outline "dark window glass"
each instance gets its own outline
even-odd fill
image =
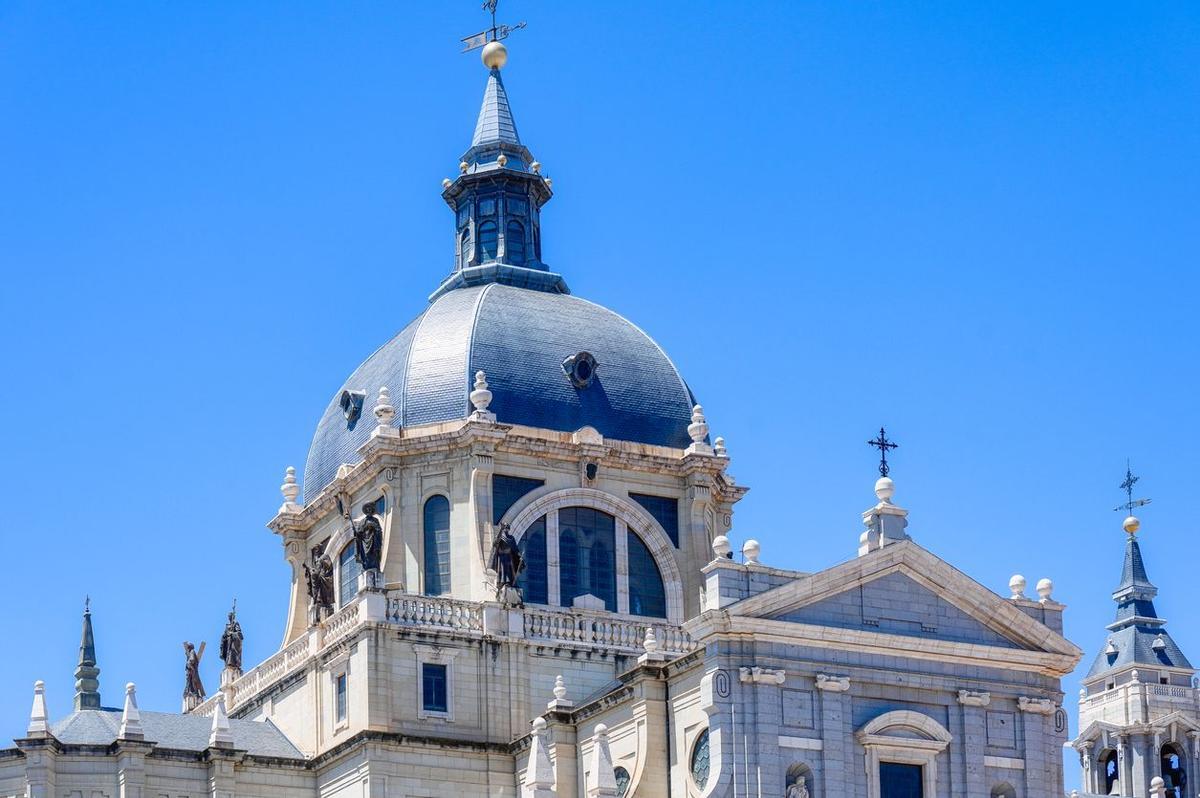
[[[492,478],[493,500],[493,523],[498,525],[510,508],[526,494],[545,484],[543,480],[525,478],[498,474],[494,474]]]
[[[518,577],[517,586],[521,590],[524,601],[535,604],[548,604],[548,591],[546,525],[545,515],[529,525],[520,541],[520,547],[525,567]]]
[[[624,768],[619,766],[614,769],[614,776],[616,783],[618,798],[625,798],[628,791],[631,778],[630,773]]]
[[[352,542],[344,547],[339,555],[339,607],[345,606],[357,594],[358,586],[358,578],[362,571],[361,566],[356,558],[354,543]]]
[[[679,547],[678,499],[650,495],[631,493],[630,497],[645,509],[664,529],[675,547]]]
[[[562,606],[570,607],[577,596],[591,594],[603,600],[607,610],[616,611],[615,556],[615,518],[592,508],[572,507],[561,509],[558,514],[559,530],[560,590]]]
[[[347,717],[347,676],[344,672],[336,677],[335,688],[336,697],[335,695],[336,719],[338,722],[345,721]]]
[[[423,523],[424,537],[425,595],[441,595],[450,591],[451,585],[450,556],[450,506],[447,498],[441,495],[432,497],[425,502]]]
[[[487,262],[496,260],[498,237],[498,230],[497,225],[493,222],[488,221],[478,226],[478,231],[480,246],[480,262]]]
[[[710,766],[709,733],[706,729],[700,733],[693,745],[690,766],[692,777],[697,787],[703,790],[709,778]]]
[[[636,615],[667,618],[665,591],[662,577],[649,549],[636,533],[628,530],[627,536],[629,575],[629,612]]]
[[[514,265],[524,265],[526,260],[525,251],[525,233],[524,228],[519,222],[508,222],[506,229],[506,261]]]
[[[447,666],[442,664],[422,663],[422,708],[428,712],[448,712],[448,691]]]
[[[881,789],[881,798],[922,798],[923,794],[922,779],[922,767],[917,765],[883,762],[879,766],[879,774]]]
[[[1118,753],[1115,751],[1110,751],[1104,761],[1105,788],[1104,792],[1106,795],[1111,794],[1114,786],[1118,781],[1119,774],[1118,769]]]

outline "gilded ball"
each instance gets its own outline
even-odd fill
[[[1135,534],[1140,529],[1140,520],[1131,515],[1124,520],[1122,525],[1124,530],[1131,535]]]
[[[503,68],[507,60],[507,49],[503,44],[497,41],[493,41],[486,44],[481,53],[481,59],[484,65],[489,69],[499,69]]]

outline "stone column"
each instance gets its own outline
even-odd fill
[[[983,759],[987,744],[986,708],[990,703],[990,693],[961,690],[958,694],[959,711],[962,727],[960,748],[966,793],[967,796],[986,795]],[[957,783],[952,772],[948,774],[951,783]]]
[[[554,772],[554,794],[559,798],[576,798],[578,794],[579,775],[578,766],[578,744],[576,728],[570,723],[570,718],[568,714],[555,713],[548,724],[549,733],[546,744]]]
[[[854,750],[848,729],[851,719],[848,693],[850,686],[849,678],[838,678],[820,674],[817,678],[816,684],[820,709],[820,732],[823,749],[821,774],[822,786],[821,795],[832,796],[849,796],[857,794],[854,785],[857,775],[852,761]]]
[[[1121,796],[1133,796],[1132,787],[1132,756],[1130,752],[1130,742],[1129,735],[1123,734],[1119,735],[1117,748],[1118,758],[1119,788]]]

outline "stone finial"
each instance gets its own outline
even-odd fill
[[[285,470],[285,475],[283,484],[279,487],[285,503],[285,507],[295,506],[300,492],[300,487],[297,481],[296,474],[296,470],[294,466],[287,466]]]
[[[224,694],[217,693],[216,700],[216,705],[213,712],[211,729],[208,743],[210,747],[219,748],[233,748],[234,742],[231,727],[226,711]]]
[[[717,559],[728,559],[732,557],[732,552],[731,545],[728,539],[725,535],[718,535],[713,539],[712,547],[714,554]]]
[[[1052,601],[1052,595],[1054,587],[1052,580],[1048,578],[1042,578],[1037,582],[1036,589],[1040,602],[1045,603]]]
[[[719,436],[714,440],[714,454],[719,457],[728,457],[728,454],[725,439]]]
[[[531,162],[530,167],[531,171],[535,174],[540,174],[541,166],[540,162],[535,160]]]
[[[586,794],[587,798],[616,798],[618,794],[614,768],[612,760],[608,735],[608,727],[602,723],[598,723],[594,728],[594,737],[590,768],[587,775],[587,783]]]
[[[385,386],[380,386],[375,406],[373,411],[379,425],[384,426],[390,425],[395,415],[395,410],[391,402],[389,389]]]
[[[480,370],[475,373],[473,390],[469,393],[469,399],[475,409],[472,417],[482,420],[494,421],[496,416],[488,410],[494,394],[489,389],[484,370]]]
[[[41,680],[37,680],[34,685],[34,696],[29,721],[26,732],[28,738],[45,736],[50,733],[50,728],[45,697],[45,683]]]
[[[709,428],[701,405],[698,404],[693,407],[691,421],[687,429],[688,433],[694,444],[698,444],[703,445],[708,434]]]
[[[1104,652],[1106,656],[1113,656],[1119,653],[1119,650],[1112,638],[1109,638],[1105,647]]]
[[[1087,695],[1087,689],[1081,687],[1079,691],[1079,702],[1082,703],[1086,701]]]
[[[638,662],[641,665],[650,665],[660,663],[665,661],[665,656],[660,650],[660,644],[657,639],[653,626],[647,626],[643,642],[644,653],[639,657]]]
[[[892,498],[895,494],[895,485],[893,480],[889,476],[884,476],[876,481],[874,491],[878,499],[882,502],[890,504]]]
[[[1027,581],[1023,575],[1015,574],[1009,579],[1009,586],[1011,593],[1010,600],[1021,600],[1026,598],[1025,591],[1027,585]]]
[[[560,674],[555,677],[555,684],[553,689],[554,699],[546,705],[548,709],[558,711],[571,709],[574,705],[573,701],[569,700],[567,696],[568,692],[562,675]]]
[[[548,177],[547,177],[543,179],[547,187],[548,188],[552,188],[553,182],[552,184],[552,179]]]
[[[537,717],[532,721],[531,743],[522,798],[555,798],[554,783],[555,776],[546,741],[547,723],[543,717]]]
[[[1131,681],[1134,683],[1140,683],[1140,675],[1139,670],[1133,669],[1131,673]]]
[[[141,739],[145,736],[140,720],[140,713],[138,709],[136,698],[136,688],[134,682],[128,682],[125,688],[125,699],[118,736],[119,739]]]
[[[759,564],[759,558],[761,551],[761,545],[757,540],[749,539],[743,544],[742,551],[745,564]]]
[[[1155,637],[1155,638],[1151,645],[1152,650],[1156,652],[1163,652],[1167,647],[1165,639],[1161,633]]]

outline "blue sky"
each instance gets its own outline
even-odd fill
[[[1127,455],[1155,503],[1143,511],[1143,549],[1173,636],[1200,660],[1200,624],[1186,612],[1197,561],[1189,532],[1194,510],[1195,311],[1200,132],[1200,8],[1186,3],[554,3],[511,0],[499,16],[530,25],[512,36],[506,80],[521,135],[554,178],[556,197],[544,213],[544,255],[580,295],[614,308],[645,328],[672,355],[729,445],[735,476],[753,489],[735,513],[736,539],[759,538],[767,563],[816,570],[852,556],[876,473],[866,438],[883,423],[901,443],[892,470],[916,540],[998,592],[1013,572],[1052,577],[1086,666],[1103,640],[1124,543],[1116,507]],[[0,737],[22,733],[34,679],[46,679],[53,715],[69,710],[83,596],[93,595],[104,702],[118,704],[125,681],[136,680],[143,708],[176,710],[182,685],[181,640],[216,640],[230,600],[237,595],[251,663],[275,651],[282,632],[288,579],[279,542],[262,526],[278,506],[283,467],[301,464],[320,412],[350,370],[415,315],[452,262],[452,220],[438,193],[468,142],[486,76],[476,56],[456,53],[457,39],[485,26],[477,3],[37,3],[0,1],[0,301],[3,539],[6,650],[22,655],[0,657]],[[208,657],[204,676],[215,686],[218,660]]]

